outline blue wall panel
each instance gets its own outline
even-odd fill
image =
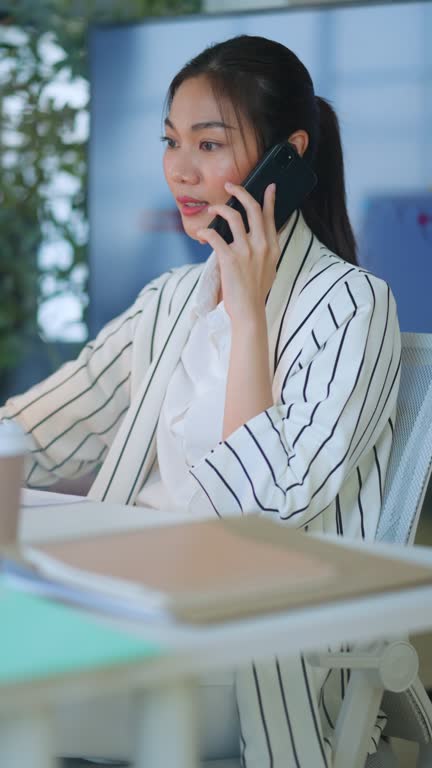
[[[284,9],[273,12],[170,19],[117,27],[96,27],[90,37],[92,84],[89,200],[91,249],[90,280],[90,330],[92,334],[111,318],[129,305],[146,282],[172,266],[206,259],[209,249],[192,241],[182,233],[180,219],[163,178],[161,132],[163,104],[168,83],[180,67],[207,44],[242,33],[259,34],[279,40],[293,49],[310,69],[318,93],[332,100],[340,116],[346,160],[349,208],[360,243],[360,261],[388,279],[400,301],[402,327],[406,330],[432,330],[432,312],[424,305],[427,295],[422,286],[432,283],[432,257],[430,236],[432,225],[425,219],[422,240],[412,222],[413,213],[398,219],[397,229],[392,209],[396,195],[398,210],[414,211],[413,205],[430,211],[432,179],[432,3],[423,2],[331,8]],[[406,244],[396,260],[394,251],[398,242]],[[409,281],[403,281],[403,269],[411,271]],[[405,268],[403,254],[407,247],[410,256]]]

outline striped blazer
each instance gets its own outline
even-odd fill
[[[217,515],[244,514],[258,511],[299,527],[371,539],[375,533],[391,444],[400,365],[400,338],[394,299],[386,283],[360,268],[346,263],[317,240],[299,212],[295,212],[281,235],[281,256],[266,307],[274,404],[215,446],[191,471],[198,488]],[[17,419],[36,442],[26,480],[32,485],[44,485],[56,478],[76,476],[101,467],[89,494],[95,499],[132,504],[157,459],[156,428],[167,384],[180,358],[193,323],[191,309],[203,265],[193,265],[166,273],[146,286],[130,309],[109,323],[82,351],[78,358],[24,394],[9,399],[0,416]]]

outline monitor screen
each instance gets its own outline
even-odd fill
[[[424,1],[338,7],[287,8],[269,11],[170,18],[120,26],[98,26],[90,34],[91,76],[91,132],[89,165],[90,257],[90,333],[95,333],[103,324],[127,307],[146,283],[169,268],[206,259],[210,250],[187,237],[182,231],[180,218],[163,176],[161,135],[164,102],[168,85],[178,70],[207,45],[240,34],[262,35],[284,43],[295,52],[310,70],[317,94],[331,100],[339,116],[344,148],[349,211],[359,243],[360,263],[389,280],[398,301],[403,330],[432,330],[432,319],[424,276],[419,281],[416,259],[432,278],[432,61],[430,39],[432,32],[432,4]]]

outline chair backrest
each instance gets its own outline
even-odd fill
[[[402,344],[401,378],[393,442],[386,480],[383,505],[376,536],[376,540],[399,543],[413,543],[421,510],[432,469],[432,334],[420,334],[402,333]]]

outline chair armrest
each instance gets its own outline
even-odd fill
[[[337,668],[355,670],[363,670],[369,678],[371,684],[384,690],[400,693],[408,688],[414,681],[418,674],[419,662],[416,650],[408,641],[398,640],[397,641],[377,643],[368,650],[359,649],[348,653],[344,652],[314,653],[308,655],[309,663],[313,666],[328,669],[333,669]]]

